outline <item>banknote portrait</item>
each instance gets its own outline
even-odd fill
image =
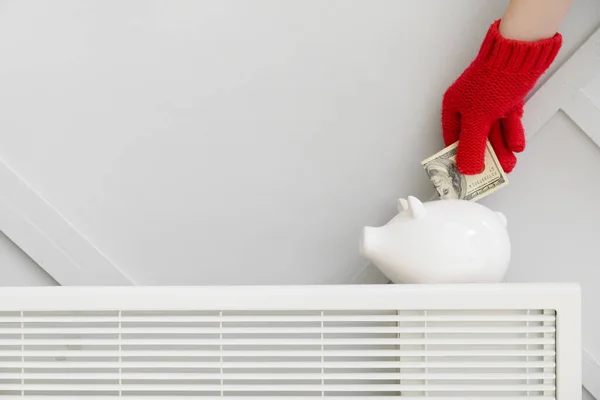
[[[466,193],[466,181],[463,175],[458,170],[455,162],[448,158],[440,158],[430,162],[424,167],[441,199],[462,199]]]

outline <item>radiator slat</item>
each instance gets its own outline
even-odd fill
[[[543,326],[504,327],[463,327],[459,326],[449,327],[386,327],[382,326],[370,327],[283,327],[262,328],[250,327],[237,328],[225,327],[221,328],[199,327],[186,327],[170,328],[152,327],[151,333],[147,328],[107,328],[103,327],[91,328],[78,328],[59,326],[52,326],[41,328],[0,327],[0,334],[20,333],[29,334],[136,334],[160,333],[166,335],[185,334],[219,334],[262,333],[319,333],[329,334],[362,333],[487,333],[491,334],[514,333],[553,333],[556,329],[552,326]]]
[[[509,397],[499,396],[490,397],[488,396],[470,396],[467,398],[457,398],[456,396],[448,397],[445,396],[441,397],[436,396],[435,400],[503,400],[531,400],[532,397],[518,395]],[[126,398],[132,400],[174,400],[173,396],[154,396],[149,397],[146,395],[141,396],[127,395]],[[281,400],[322,400],[322,396],[281,396],[277,395],[274,399]],[[336,400],[382,400],[381,396],[342,396],[336,395]],[[202,400],[240,400],[240,395],[230,396],[206,396],[198,397]],[[48,400],[53,398],[47,396],[26,395],[29,400]],[[92,396],[90,400],[115,400],[115,396]],[[244,400],[266,400],[265,396],[254,396],[242,396]],[[402,400],[423,400],[423,396],[402,396]],[[2,400],[23,400],[22,396],[2,396]],[[555,396],[535,396],[535,400],[556,400]]]
[[[482,314],[480,315],[459,315],[455,316],[445,315],[432,315],[428,316],[420,315],[411,316],[395,315],[326,315],[322,317],[317,315],[296,315],[292,316],[286,315],[245,315],[197,316],[125,316],[120,319],[116,316],[112,317],[100,316],[67,317],[61,316],[36,316],[32,317],[26,316],[22,317],[0,317],[0,323],[7,322],[18,322],[31,323],[44,322],[63,323],[76,322],[115,323],[120,321],[124,323],[155,322],[211,322],[215,323],[224,322],[343,322],[467,322],[554,322],[556,317],[548,315],[490,315]]]
[[[191,346],[207,345],[212,346],[269,345],[274,346],[317,345],[332,346],[355,345],[457,345],[551,345],[555,343],[554,338],[516,339],[488,338],[482,339],[475,338],[455,339],[410,339],[394,338],[390,339],[380,338],[375,339],[369,338],[341,339],[307,339],[303,338],[281,339],[275,338],[253,339],[125,339],[116,338],[111,339],[62,339],[58,338],[36,339],[9,339],[1,341],[0,350],[2,345],[7,346],[25,345],[32,346],[78,345],[113,346],[120,344],[124,346],[140,345],[149,346],[161,346],[168,345]]]
[[[514,384],[500,385],[435,385],[371,384],[363,386],[359,384],[349,385],[322,385],[318,384],[292,385],[277,384],[269,385],[234,385],[224,384],[220,385],[186,384],[121,384],[80,384],[76,383],[68,384],[26,384],[19,385],[0,384],[0,390],[51,391],[101,391],[120,390],[125,393],[135,391],[158,392],[164,391],[179,392],[196,392],[200,391],[211,392],[215,391],[232,392],[313,392],[317,391],[338,392],[358,391],[381,392],[406,391],[411,392],[421,391],[438,392],[494,392],[554,391],[555,387],[551,385],[528,384],[518,385]]]
[[[525,380],[554,379],[555,375],[551,373],[496,373],[492,374],[480,373],[459,374],[441,373],[323,373],[307,373],[303,374],[295,373],[221,373],[217,374],[192,372],[186,373],[133,373],[129,372],[115,373],[74,373],[70,374],[60,373],[30,373],[26,372],[22,374],[16,373],[0,373],[0,379],[75,380],[159,380],[236,380],[317,380],[321,379],[334,380],[487,380],[491,381],[498,380]]]
[[[33,362],[29,361],[19,362],[2,362],[3,368],[88,368],[92,369],[107,368],[143,368],[148,369],[215,368],[215,366],[226,369],[297,369],[301,368],[326,369],[427,369],[475,369],[479,370],[486,369],[552,369],[556,366],[554,362],[545,361],[515,362],[467,362],[459,360],[450,362],[411,362],[381,361],[363,362],[359,361],[345,362],[314,362],[310,361],[304,362],[226,362],[196,362],[192,361],[182,362],[162,361],[158,362],[148,361],[131,362],[125,361],[119,363],[111,361],[97,362],[63,361],[54,360],[43,362]]]
[[[326,350],[275,350],[215,350],[197,351],[184,349],[158,350],[130,350],[124,351],[98,350],[94,351],[70,349],[61,350],[33,351],[16,349],[11,351],[10,350],[0,351],[0,357],[6,356],[31,357],[93,357],[97,356],[108,357],[172,357],[263,357],[267,356],[278,357],[388,357],[504,357],[510,356],[533,357],[553,356],[557,353],[553,350],[453,350]]]

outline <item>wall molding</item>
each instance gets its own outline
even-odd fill
[[[590,353],[584,350],[583,353],[583,378],[584,386],[589,393],[593,395],[596,399],[600,399],[600,363],[593,358]]]
[[[528,142],[538,134],[546,123],[559,111],[563,112],[584,132],[588,135],[596,145],[600,146],[600,108],[588,95],[585,90],[592,80],[600,78],[600,29],[597,29],[590,37],[527,101],[524,108],[523,124]],[[583,385],[593,396],[600,399],[600,365],[585,348],[583,354]]]
[[[20,176],[2,160],[0,159],[0,224],[0,230],[61,285],[97,286],[102,285],[111,286],[131,285],[135,283],[53,207]]]
[[[351,280],[351,284],[386,284],[390,283],[389,279],[374,265],[369,263],[354,276]]]
[[[600,77],[600,29],[598,29],[546,82],[529,98],[524,107],[525,111],[522,121],[528,141],[535,137],[546,123],[559,111],[565,112],[596,144],[600,146],[600,125],[596,125],[600,117],[600,111],[585,92],[585,87],[596,77]]]

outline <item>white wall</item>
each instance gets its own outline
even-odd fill
[[[418,162],[440,148],[439,109],[442,92],[473,57],[489,24],[502,13],[506,1],[457,0],[399,1],[392,0],[332,1],[305,0],[213,1],[12,1],[0,2],[0,108],[0,156],[110,258],[139,284],[347,283],[365,267],[356,249],[361,226],[385,222],[394,212],[396,198],[408,194],[427,195],[431,188]],[[557,64],[572,52],[600,21],[600,2],[579,0],[564,25],[565,46]]]
[[[45,286],[56,285],[56,282],[10,240],[5,235],[0,232],[0,286]]]

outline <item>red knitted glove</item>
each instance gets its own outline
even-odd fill
[[[457,80],[449,87],[444,96],[442,107],[442,119],[443,137],[447,146],[460,139],[457,152],[457,167],[461,173],[471,175],[484,171],[484,157],[488,137],[504,170],[509,173],[516,164],[515,152],[522,152],[525,147],[525,138],[521,120],[523,110],[524,98],[554,60],[562,44],[562,37],[558,32],[554,37],[534,42],[525,42],[507,39],[501,36],[498,30],[500,20],[492,24],[483,42],[476,58]]]

